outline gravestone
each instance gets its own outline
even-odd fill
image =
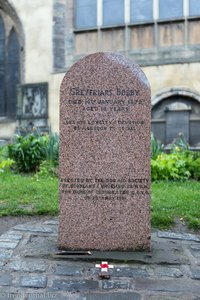
[[[151,109],[150,88],[146,77],[139,66],[121,55],[112,53],[97,53],[85,57],[72,66],[63,79],[60,92],[60,190],[59,249],[94,250],[123,250],[150,249],[150,156],[150,131]]]
[[[18,122],[18,126],[17,131],[23,134],[23,130],[31,132],[33,127],[34,127],[40,130],[40,132],[49,132],[47,120],[48,118],[48,83],[36,83],[34,84],[27,84],[18,86],[17,116]]]

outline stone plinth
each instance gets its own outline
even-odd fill
[[[151,110],[150,88],[146,77],[139,66],[121,55],[112,53],[97,53],[88,56],[75,63],[66,74],[61,85],[60,96],[60,210],[59,233],[59,245],[61,249],[72,249],[121,250],[150,249],[150,132]]]

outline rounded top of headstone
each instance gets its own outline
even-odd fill
[[[108,85],[110,84],[123,82],[123,84],[127,82],[127,86],[131,84],[132,80],[135,84],[139,84],[140,88],[150,91],[150,86],[148,81],[145,75],[139,66],[134,62],[121,54],[109,52],[97,52],[84,57],[77,62],[69,69],[64,78],[61,85],[61,91],[65,90],[68,85],[69,88],[70,82],[76,83],[77,78],[79,78],[79,83],[83,82],[86,83],[87,81],[90,86],[93,84],[97,85],[99,81],[100,85],[103,79]]]

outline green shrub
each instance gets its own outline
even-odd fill
[[[182,153],[186,151],[189,151],[189,145],[186,141],[183,133],[180,132],[174,140],[172,144],[172,147],[171,152],[173,153],[182,152]]]
[[[50,131],[49,135],[46,137],[48,137],[47,140],[46,157],[46,161],[48,162],[51,167],[56,167],[58,166],[59,158],[59,138],[57,134]]]
[[[39,167],[39,168],[38,172],[33,176],[37,179],[38,179],[42,177],[50,177],[48,176],[56,177],[54,176],[58,177],[58,170],[55,166],[51,165],[48,161],[42,161]]]
[[[10,170],[11,166],[15,163],[14,162],[12,159],[8,158],[8,159],[0,161],[0,172],[4,172]]]
[[[51,132],[45,135],[40,135],[40,132],[34,128],[32,133],[25,136],[17,135],[15,141],[13,144],[8,145],[8,156],[16,162],[16,165],[19,172],[24,172],[26,173],[31,172],[35,172],[40,170],[41,173],[45,173],[48,169],[52,173],[54,169],[58,166],[59,156],[59,140],[58,135]],[[40,166],[43,161],[46,166]]]
[[[164,145],[159,142],[156,138],[152,132],[151,135],[151,158],[155,160],[158,156],[158,155],[162,153],[164,148]]]
[[[191,174],[187,168],[187,161],[185,155],[181,153],[173,153],[169,154],[163,153],[158,156],[156,160],[152,160],[151,163],[151,172],[152,180],[184,180],[188,179],[191,175]]]
[[[0,161],[4,160],[8,158],[8,153],[7,146],[3,146],[1,147],[0,148]]]
[[[15,143],[8,145],[8,153],[10,158],[16,161],[17,168],[20,172],[24,172],[26,173],[30,172],[34,172],[38,169],[40,164],[46,157],[46,151],[48,140],[49,139],[45,136],[35,136],[34,134],[30,134],[24,137],[22,136],[17,136],[16,139]]]
[[[200,158],[196,158],[198,159],[191,161],[188,165],[188,170],[190,171],[191,175],[192,178],[196,180],[200,180]]]

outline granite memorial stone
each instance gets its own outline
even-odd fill
[[[72,66],[63,79],[60,92],[60,188],[59,245],[60,249],[91,250],[122,250],[150,249],[150,238],[151,234],[150,219],[150,140],[151,103],[149,82],[141,69],[133,62],[122,55],[111,53],[96,53],[85,57]]]

